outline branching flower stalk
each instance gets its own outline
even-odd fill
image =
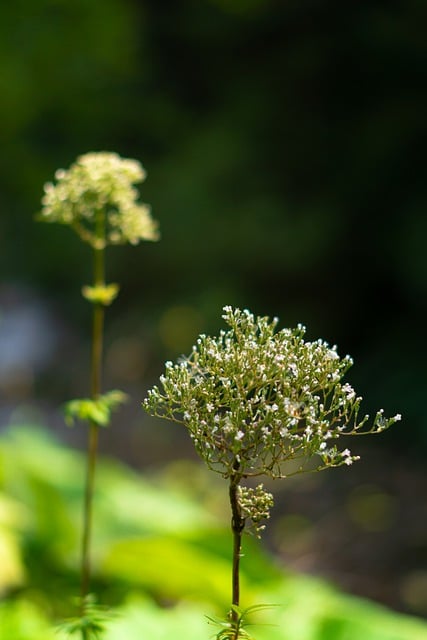
[[[149,207],[138,202],[139,191],[133,186],[145,180],[145,171],[137,161],[121,158],[115,153],[100,152],[83,155],[66,171],[60,169],[56,173],[56,184],[46,183],[42,205],[41,221],[70,225],[93,250],[94,270],[93,286],[83,287],[82,294],[93,306],[92,346],[90,384],[90,397],[71,401],[66,406],[66,418],[71,424],[75,418],[89,422],[81,552],[80,624],[74,619],[70,628],[72,633],[80,632],[83,640],[99,637],[102,627],[96,614],[96,608],[90,595],[91,557],[90,550],[92,523],[92,513],[99,434],[99,428],[109,426],[112,411],[125,400],[125,394],[117,390],[102,394],[103,338],[105,307],[111,304],[119,292],[118,285],[105,283],[105,250],[108,245],[130,243],[136,245],[141,240],[158,240],[157,224],[152,220]]]
[[[233,640],[247,637],[242,629],[239,576],[243,532],[252,532],[259,538],[273,503],[273,497],[261,484],[245,487],[245,481],[263,476],[274,478],[285,478],[295,474],[351,464],[360,457],[353,455],[347,447],[341,448],[338,441],[342,437],[382,432],[402,417],[398,414],[388,420],[380,409],[369,425],[369,416],[360,414],[361,399],[350,385],[341,381],[353,362],[349,356],[340,357],[335,346],[331,348],[323,339],[312,342],[304,340],[305,330],[304,326],[276,331],[278,320],[255,316],[248,311],[225,307],[223,317],[229,328],[220,332],[219,337],[200,336],[189,357],[183,358],[177,363],[167,362],[165,373],[160,377],[161,387],[155,385],[142,404],[148,413],[184,425],[188,430],[198,453],[210,469],[220,474],[228,481],[233,541],[230,622],[217,636]]]

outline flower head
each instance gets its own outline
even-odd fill
[[[372,426],[368,427],[368,416],[360,416],[361,397],[357,396],[352,387],[341,380],[353,362],[349,356],[340,357],[335,349],[322,340],[311,342],[304,339],[304,326],[276,331],[277,319],[255,317],[248,311],[225,307],[223,317],[230,328],[213,338],[201,334],[189,357],[174,365],[169,362],[161,379],[162,389],[155,385],[142,405],[151,414],[184,424],[187,428],[198,452],[210,468],[229,478],[238,471],[240,478],[263,475],[281,477],[313,468],[312,460],[317,459],[317,469],[352,464],[358,457],[352,455],[348,448],[340,449],[336,443],[341,436],[380,432],[401,418],[399,414],[387,420],[381,410],[376,414]]]
[[[97,249],[102,249],[109,244],[138,244],[140,240],[157,240],[159,236],[156,222],[152,219],[149,206],[138,201],[139,194],[134,185],[143,182],[146,176],[146,172],[138,161],[122,158],[114,152],[92,152],[78,157],[68,170],[59,169],[55,174],[56,184],[50,182],[45,184],[40,221],[55,222],[72,226],[83,240]]]

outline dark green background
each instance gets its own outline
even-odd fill
[[[77,155],[92,150],[111,150],[140,160],[149,173],[141,198],[150,203],[163,231],[160,244],[109,250],[109,278],[122,284],[122,294],[109,313],[107,343],[124,334],[143,342],[144,365],[132,379],[141,396],[160,371],[163,360],[189,351],[198,331],[218,331],[223,304],[248,307],[257,314],[279,315],[282,325],[307,324],[309,338],[322,337],[356,358],[352,380],[367,401],[367,409],[383,406],[388,413],[402,412],[405,423],[381,441],[415,452],[427,446],[425,408],[426,212],[426,5],[422,0],[337,2],[314,0],[153,0],[141,2],[120,0],[20,0],[2,5],[0,18],[0,271],[2,283],[34,292],[54,308],[78,340],[89,341],[89,311],[80,297],[80,285],[90,280],[90,254],[67,229],[34,223],[45,181],[52,179],[56,167],[68,167]],[[55,372],[55,382],[35,380],[33,392],[37,397],[70,396],[75,388],[69,379],[61,389]],[[74,360],[68,356],[55,364],[69,370]],[[74,376],[85,382],[75,363]]]

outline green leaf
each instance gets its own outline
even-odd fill
[[[79,634],[80,636],[84,633],[84,637],[90,640],[98,640],[103,636],[106,631],[106,624],[115,617],[115,613],[103,606],[96,603],[93,594],[89,594],[84,600],[83,612],[81,616],[66,619],[58,625],[58,629],[65,631],[68,635]]]
[[[76,399],[69,402],[64,406],[65,420],[71,427],[74,423],[74,420],[87,421],[101,427],[105,427],[109,425],[112,411],[122,404],[127,400],[127,395],[119,390],[114,390],[104,394],[95,399],[88,398]]]

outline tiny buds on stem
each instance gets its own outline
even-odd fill
[[[114,301],[118,294],[119,290],[119,285],[115,283],[102,285],[92,286],[86,286],[82,287],[82,293],[83,297],[93,304],[99,304],[105,306],[109,306]]]
[[[250,525],[245,527],[248,533],[254,533],[257,538],[261,538],[261,533],[266,526],[261,521],[270,519],[270,510],[274,505],[274,499],[272,494],[264,490],[263,484],[260,484],[255,488],[238,485],[238,501],[240,506],[242,517],[251,521]]]

